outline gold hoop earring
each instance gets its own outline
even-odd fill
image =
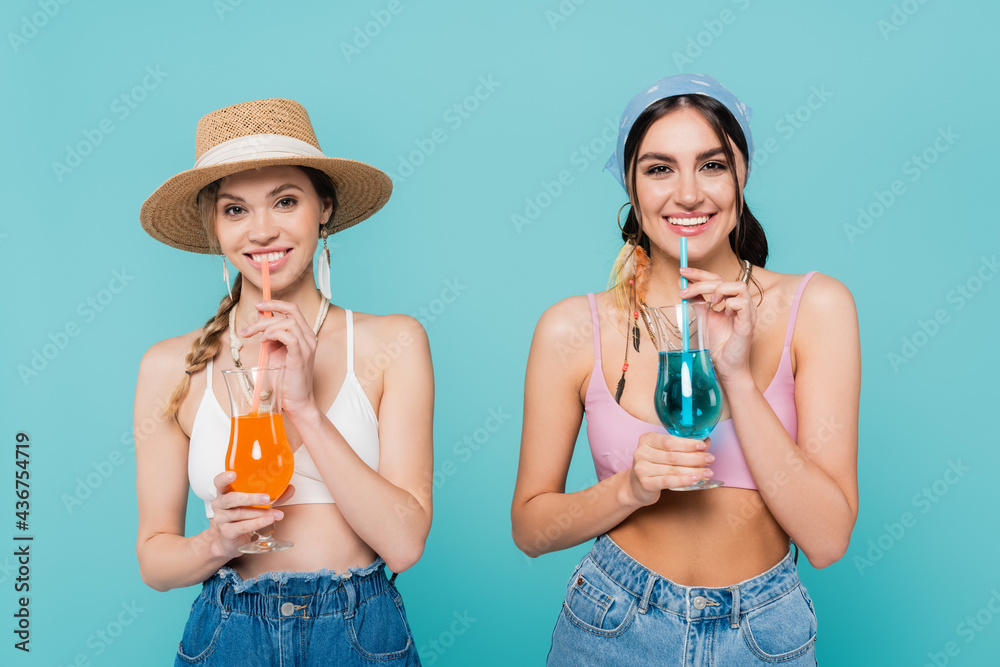
[[[620,219],[621,213],[625,208],[626,206],[630,206],[632,202],[627,202],[621,206],[618,212],[617,217],[617,223],[622,234],[625,236],[626,234]]]

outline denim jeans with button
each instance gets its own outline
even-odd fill
[[[756,577],[728,587],[691,587],[679,585],[649,570],[629,556],[608,535],[602,535],[578,565],[571,578],[553,636],[547,663],[548,667],[596,665],[664,665],[692,667],[723,665],[730,667],[758,666],[778,663],[786,667],[815,666],[816,617],[809,596],[799,580],[791,552],[775,566]]]
[[[401,598],[393,583],[386,578],[383,561],[378,559],[369,566],[338,574],[328,570],[307,573],[271,572],[244,582],[235,570],[225,567],[204,583],[202,591],[193,604],[176,657],[175,666],[200,665],[215,667],[313,666],[326,665],[384,665],[388,667],[419,666],[419,660]]]

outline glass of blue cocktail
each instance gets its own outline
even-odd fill
[[[722,392],[715,374],[709,350],[708,331],[708,306],[705,302],[684,303],[647,309],[655,333],[659,354],[659,370],[654,398],[657,415],[669,433],[678,437],[704,440],[718,423],[722,410]],[[672,487],[674,491],[702,490],[723,486],[723,481],[712,479],[699,481],[685,487]]]

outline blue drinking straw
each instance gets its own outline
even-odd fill
[[[693,361],[689,345],[689,330],[688,299],[682,299],[682,316],[681,325],[682,353],[681,357],[682,361],[681,370],[682,375],[687,375],[689,391],[685,393],[682,388],[681,409],[681,421],[684,426],[693,426],[693,398],[691,390],[691,377]],[[688,268],[687,237],[682,236],[680,240],[680,268]],[[688,280],[682,276],[681,281],[682,288],[687,288]],[[682,377],[682,387],[685,379]]]
[[[688,309],[688,299],[682,299],[682,319],[681,326],[682,348],[683,352],[689,352]],[[682,236],[680,240],[680,268],[688,268],[687,237]],[[688,288],[688,280],[682,276],[681,281],[682,288]]]

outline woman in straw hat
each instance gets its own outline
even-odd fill
[[[195,167],[168,180],[142,205],[142,227],[157,240],[186,251],[219,254],[238,271],[230,292],[202,329],[157,343],[144,356],[139,371],[135,410],[136,424],[157,416],[155,429],[137,446],[138,556],[143,581],[159,591],[205,582],[193,607],[178,650],[177,664],[233,665],[302,664],[420,664],[400,596],[384,567],[398,574],[420,558],[431,522],[433,379],[428,341],[422,327],[409,316],[354,313],[329,303],[327,236],[369,218],[387,202],[392,186],[388,176],[367,164],[323,155],[305,110],[293,101],[271,99],[234,105],[206,115],[197,126]],[[284,365],[282,408],[296,467],[290,487],[278,500],[231,489],[236,473],[223,471],[230,427],[222,370],[255,366],[260,344],[269,344],[268,366]],[[281,539],[294,542],[294,549],[243,556],[239,549],[277,520]],[[205,504],[210,528],[185,537],[184,516],[189,485]],[[318,290],[312,262],[321,238],[323,242]],[[271,300],[263,301],[264,262],[269,276]]]
[[[631,206],[621,232],[624,243],[607,292],[569,298],[548,309],[537,325],[528,362],[520,465],[512,510],[514,540],[532,557],[597,539],[572,574],[552,637],[548,665],[815,665],[816,620],[812,604],[797,575],[791,540],[817,568],[837,562],[847,549],[859,507],[856,456],[861,351],[854,299],[843,284],[822,274],[790,275],[763,269],[768,254],[765,233],[744,202],[743,191],[754,153],[747,106],[715,80],[703,75],[680,75],[660,80],[635,96],[623,113],[616,151],[606,166],[624,188]],[[707,312],[711,358],[724,395],[720,421],[707,439],[674,437],[660,425],[654,400],[660,349],[682,349],[683,320],[660,328],[655,307],[684,300]],[[566,476],[583,415],[599,481],[583,491],[566,493]],[[724,486],[706,489],[706,481],[722,479]]]

